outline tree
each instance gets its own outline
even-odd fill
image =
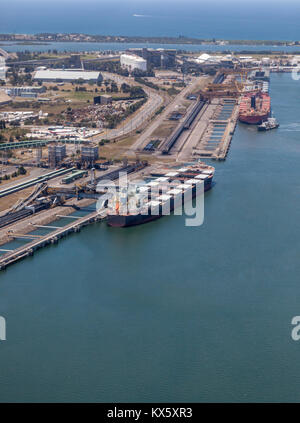
[[[25,175],[27,173],[26,169],[22,166],[21,165],[18,169],[19,174],[21,175]]]
[[[114,82],[112,82],[111,85],[111,91],[114,92],[118,92],[118,87],[116,83]]]
[[[125,93],[131,92],[130,91],[130,86],[128,84],[124,83],[122,83],[121,87],[121,91]]]
[[[12,126],[20,126],[20,121],[14,121],[9,124]]]
[[[146,96],[146,94],[142,87],[138,86],[131,86],[130,89],[130,96],[133,97]]]

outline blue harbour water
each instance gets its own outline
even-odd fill
[[[278,0],[273,0],[242,2],[235,0],[204,0],[200,1],[194,0],[181,1],[177,0],[152,1],[146,0],[141,1],[133,0],[88,0],[83,3],[78,0],[62,0],[46,1],[42,4],[36,0],[12,0],[1,5],[0,22],[0,33],[26,33],[31,34],[43,32],[59,32],[66,33],[71,32],[93,34],[111,35],[176,37],[181,36],[203,39],[254,40],[298,40],[300,30],[300,3],[296,0],[288,0],[283,3]],[[32,51],[46,51],[51,48],[60,51],[78,51],[123,50],[129,47],[144,47],[146,44],[110,43],[45,43],[32,45],[13,42],[0,42],[0,46],[10,52],[27,50]],[[276,51],[295,52],[300,47],[294,46],[280,47],[264,45],[255,46],[249,45],[231,45],[219,46],[215,45],[157,44],[147,43],[146,46],[156,48],[163,47],[194,51],[262,51],[271,50]]]
[[[59,32],[66,33],[71,32],[80,33],[110,35],[178,37],[178,36],[193,37],[201,39],[258,40],[298,40],[300,31],[300,3],[296,0],[288,0],[284,2],[271,0],[244,2],[236,0],[188,0],[184,1],[178,0],[142,0],[88,0],[83,3],[78,0],[62,0],[44,1],[42,4],[36,0],[11,0],[1,5],[0,22],[0,33],[30,33]],[[32,45],[13,43],[0,42],[0,46],[10,52],[27,50],[32,51],[46,51],[51,48],[60,51],[76,51],[123,50],[129,47],[144,47],[146,44],[110,43],[47,43]],[[145,46],[157,48],[161,47],[174,48],[192,51],[246,51],[268,50],[293,52],[300,48],[296,46],[279,47],[264,45],[256,46],[238,45],[218,46],[214,45],[156,44],[149,43]]]
[[[293,81],[289,74],[272,74],[271,86],[273,112],[281,123],[280,129],[259,134],[255,127],[238,125],[227,160],[216,164],[215,187],[205,196],[205,222],[201,227],[185,227],[183,216],[169,216],[148,224],[126,229],[110,228],[103,224],[94,224],[52,246],[40,250],[34,255],[0,273],[0,313],[7,319],[7,341],[0,343],[0,401],[201,401],[300,401],[300,343],[291,340],[291,318],[300,314],[299,254],[300,204],[300,131],[299,112],[300,82]]]
[[[246,52],[251,54],[251,52],[267,52],[271,51],[289,53],[300,53],[300,46],[287,46],[265,45],[239,45],[229,44],[225,45],[205,44],[174,44],[152,43],[125,43],[107,42],[103,43],[93,42],[44,42],[28,44],[24,44],[14,41],[0,41],[0,47],[8,52],[18,52],[22,51],[39,52],[46,52],[49,50],[56,50],[59,52],[81,52],[104,51],[123,51],[129,48],[140,48],[144,47],[157,49],[158,48],[174,49],[191,52],[201,52],[205,51],[212,52]]]

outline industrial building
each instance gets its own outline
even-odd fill
[[[6,90],[6,94],[13,97],[17,96],[24,97],[37,97],[38,92],[39,93],[44,93],[47,89],[43,86],[39,86],[35,87],[31,86],[26,86],[28,87],[11,87],[7,89]]]
[[[152,67],[156,67],[160,68],[167,69],[175,67],[176,63],[176,49],[165,49],[161,48],[157,49],[139,48],[130,48],[126,52],[142,57],[147,63],[147,69]]]
[[[4,91],[0,91],[0,106],[6,105],[12,102],[12,100]]]
[[[0,55],[0,80],[1,80],[5,81],[6,73],[6,69],[5,62],[6,64],[5,58]]]
[[[132,71],[136,69],[138,69],[142,71],[147,71],[147,61],[140,57],[136,55],[130,54],[123,54],[120,56],[120,60],[121,66],[126,68],[130,71]]]
[[[91,146],[82,146],[81,149],[81,160],[85,162],[92,163],[96,160],[97,160],[99,156],[98,147],[97,145],[93,145]]]
[[[78,179],[79,179],[88,175],[88,171],[84,170],[75,170],[69,175],[68,175],[62,179],[62,183],[64,184],[68,184],[73,182]]]
[[[176,50],[174,49],[158,49],[159,52],[160,50],[161,63],[160,67],[164,69],[167,69],[175,67],[176,63]]]
[[[239,61],[233,56],[229,54],[229,55],[224,56],[218,55],[210,55],[206,53],[203,53],[197,58],[195,60],[196,63],[201,65],[210,66],[217,66],[219,65],[223,67],[233,67],[235,62]]]
[[[270,81],[270,70],[262,69],[258,70],[255,70],[251,72],[249,76],[249,80],[258,81]]]
[[[74,82],[79,80],[79,79],[85,82],[93,82],[95,83],[102,82],[102,76],[100,72],[90,71],[86,71],[79,69],[48,69],[44,70],[37,70],[32,80],[46,82]]]
[[[258,62],[251,56],[240,56],[239,59],[238,58],[240,64],[243,65],[251,66],[256,64]]]
[[[99,104],[104,105],[111,104],[112,102],[112,97],[109,95],[102,95],[94,97],[94,104]]]
[[[81,61],[80,54],[71,54],[69,60],[69,66],[73,68],[77,68],[77,69],[81,67]]]
[[[48,146],[48,159],[50,167],[55,167],[60,163],[61,163],[66,156],[66,145],[60,144],[52,144]]]

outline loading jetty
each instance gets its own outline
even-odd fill
[[[12,250],[0,248],[0,252],[5,252],[0,258],[0,270],[4,270],[8,266],[26,257],[33,255],[35,251],[48,245],[57,243],[59,239],[64,237],[71,233],[80,231],[82,227],[86,226],[93,223],[98,222],[106,218],[106,212],[104,211],[99,212],[95,211],[83,217],[67,216],[63,216],[57,215],[57,217],[72,218],[72,222],[62,227],[58,227],[39,225],[33,226],[33,230],[39,228],[50,229],[56,229],[43,236],[30,234],[20,234],[10,231],[9,235],[11,239],[31,239],[31,241],[20,247]]]

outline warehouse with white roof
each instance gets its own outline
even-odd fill
[[[142,71],[146,71],[147,69],[147,61],[144,59],[138,56],[130,54],[122,54],[120,57],[120,63],[122,67],[126,67],[128,70],[133,71],[134,69],[138,69]]]
[[[58,69],[48,69],[44,70],[37,70],[32,80],[46,82],[73,82],[78,80],[82,80],[85,82],[92,82],[96,83],[98,82],[102,82],[102,76],[100,72],[80,70]]]

